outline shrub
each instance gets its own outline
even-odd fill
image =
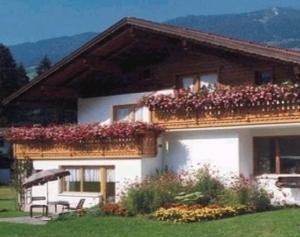
[[[103,216],[104,214],[104,213],[99,206],[100,205],[96,205],[90,208],[86,209],[86,215],[89,216]]]
[[[270,197],[268,193],[263,189],[259,188],[256,183],[252,180],[248,179],[243,176],[239,176],[239,177],[234,178],[230,188],[226,189],[221,199],[220,198],[220,203],[229,205],[233,205],[237,204],[246,205],[256,210],[257,211],[262,211],[270,209],[271,205]]]
[[[184,205],[175,207],[167,208],[161,208],[152,215],[158,220],[164,221],[181,222],[187,223],[192,222],[198,222],[204,220],[211,220],[218,219],[226,217],[236,216],[236,215],[248,212],[248,208],[245,206],[241,206],[233,207],[229,206],[225,207],[214,205],[204,207],[194,206],[187,206]]]
[[[128,216],[128,211],[124,208],[119,205],[120,204],[112,203],[106,203],[108,204],[104,204],[101,209],[104,214],[109,215],[126,216]]]
[[[263,189],[259,189],[255,188],[257,189],[252,190],[250,198],[250,205],[254,207],[256,211],[265,211],[270,209],[271,207],[270,195]]]
[[[129,185],[125,193],[121,199],[121,204],[127,209],[130,214],[143,214],[150,213],[156,210],[160,207],[165,205],[168,203],[174,203],[174,197],[180,193],[186,191],[187,187],[183,184],[183,180],[180,175],[177,175],[171,172],[170,172],[157,176],[151,177],[145,180],[140,183],[136,183]]]
[[[204,166],[198,170],[195,174],[196,182],[195,180],[194,189],[196,191],[201,192],[202,195],[208,198],[209,198],[209,202],[213,203],[217,200],[219,195],[221,195],[224,191],[225,187],[224,186],[221,182],[216,176],[216,174],[214,171],[210,171],[210,167],[208,166]]]

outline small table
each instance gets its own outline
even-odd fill
[[[42,208],[42,215],[44,216],[48,216],[48,207],[47,205],[39,204],[33,204],[35,205],[31,205],[30,208],[30,217],[33,217],[33,209],[36,208]]]
[[[67,207],[65,208],[70,208],[70,203],[67,201],[54,201],[52,202],[48,202],[48,204],[56,206],[55,207],[55,213],[57,213],[57,206],[59,205],[63,206],[63,208]]]

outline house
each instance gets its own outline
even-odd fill
[[[282,49],[179,27],[157,23],[135,18],[124,18],[56,64],[48,71],[38,77],[3,101],[4,105],[9,106],[23,101],[44,106],[55,102],[58,107],[64,104],[76,104],[77,124],[95,123],[110,124],[121,121],[125,122],[142,121],[148,123],[156,123],[166,128],[165,133],[157,137],[151,133],[145,133],[137,139],[112,139],[110,144],[104,148],[95,141],[87,144],[79,144],[75,149],[71,145],[55,142],[50,145],[38,141],[24,144],[16,142],[14,146],[14,155],[16,159],[31,158],[36,170],[55,168],[64,168],[69,170],[71,175],[62,180],[49,183],[49,200],[65,200],[75,203],[82,197],[86,198],[86,206],[96,205],[101,198],[106,201],[116,201],[127,183],[145,178],[166,166],[175,171],[187,170],[199,165],[208,164],[225,177],[242,174],[247,177],[256,177],[262,186],[274,194],[273,202],[288,203],[300,203],[300,191],[298,186],[300,159],[300,102],[296,86],[282,88],[274,85],[286,82],[295,83],[300,80],[300,53],[292,50]],[[220,107],[210,104],[205,107],[200,103],[204,110],[189,111],[191,105],[185,106],[188,95],[181,96],[182,100],[176,104],[172,98],[178,96],[177,89],[196,92],[203,86],[209,87],[216,83],[234,88],[236,99],[250,94],[255,96],[254,101],[245,105],[239,99],[233,109],[234,100]],[[139,103],[145,96],[154,99],[172,99],[170,110],[164,111],[164,107],[147,102],[141,107]],[[34,196],[40,196],[44,187],[35,187],[32,191]],[[197,100],[204,100],[201,95]],[[218,103],[223,103],[221,96]],[[160,112],[165,112],[162,117]]]

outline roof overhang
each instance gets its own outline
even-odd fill
[[[132,28],[167,36],[173,38],[190,41],[194,43],[203,45],[218,49],[222,49],[231,52],[241,53],[242,54],[266,59],[279,61],[283,63],[298,65],[300,65],[300,52],[268,46],[267,45],[244,41],[209,33],[206,33],[190,29],[153,22],[135,18],[124,18],[118,22],[72,53],[57,63],[49,70],[43,74],[35,78],[26,85],[2,101],[3,105],[7,105],[37,85],[46,80],[51,78],[62,70],[73,64],[74,69],[70,69],[71,72],[77,69],[79,74],[80,68],[76,64],[76,62],[81,62],[81,56],[86,54],[92,50],[105,44],[118,35],[127,30],[128,31]]]

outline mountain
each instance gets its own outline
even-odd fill
[[[211,16],[198,16],[192,15],[184,17],[180,17],[167,21],[166,23],[195,29],[207,32],[215,33],[241,39],[258,42],[265,43],[276,46],[289,48],[300,49],[300,10],[291,8],[283,8],[276,7],[272,8],[248,13],[219,15]]]
[[[281,8],[275,7],[273,8],[247,13],[219,15],[200,16],[193,15],[172,19],[165,22],[166,23],[196,29],[203,31],[219,34],[241,39],[265,43],[276,46],[296,49],[300,49],[300,10],[291,8]],[[10,46],[10,49],[17,62],[22,62],[29,71],[34,71],[34,67],[46,53],[52,62],[56,62],[95,36],[98,33],[89,32],[71,36],[61,37],[38,41],[33,43],[26,43]]]
[[[35,42],[30,42],[14,45],[9,47],[15,59],[18,63],[22,62],[26,68],[32,67],[38,64],[41,59],[47,54],[52,63],[56,62],[60,59],[73,51],[97,35],[97,33],[92,32],[88,32],[72,36],[67,36],[42,40]]]

